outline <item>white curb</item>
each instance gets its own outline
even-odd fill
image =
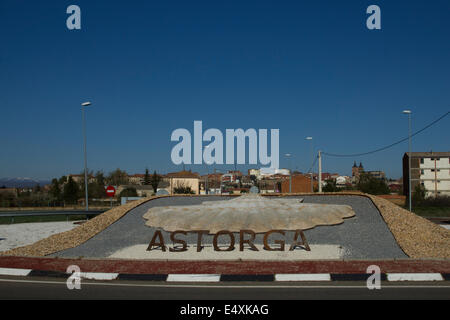
[[[331,276],[330,274],[322,273],[319,273],[315,274],[276,274],[275,277],[275,281],[331,281]]]
[[[387,276],[387,280],[390,281],[442,281],[444,280],[441,274],[439,273],[388,273]]]
[[[169,282],[220,282],[220,275],[214,274],[169,274],[166,281]]]
[[[0,268],[0,275],[20,276],[26,276],[33,270],[29,269],[25,269],[9,268]]]
[[[106,273],[88,272],[81,272],[80,275],[80,277],[85,279],[100,280],[113,280],[117,278],[119,274],[117,273]]]

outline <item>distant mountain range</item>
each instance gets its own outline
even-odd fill
[[[17,177],[19,178],[0,178],[0,188],[4,186],[8,188],[23,188],[34,187],[39,184],[41,186],[52,183],[50,182],[52,181],[44,180],[37,180],[29,178],[23,178]]]

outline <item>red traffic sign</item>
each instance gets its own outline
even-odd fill
[[[108,186],[106,189],[106,194],[110,197],[114,197],[116,190],[113,186]]]

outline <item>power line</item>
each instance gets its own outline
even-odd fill
[[[336,154],[324,152],[322,152],[322,154],[333,157],[356,157],[371,154],[385,150],[403,142],[408,140],[409,138],[410,137],[406,137],[389,145],[367,152],[356,154]],[[450,110],[440,117],[421,129],[412,134],[411,137],[412,137],[424,131],[438,122],[444,118],[449,114],[450,114]]]
[[[314,161],[311,166],[307,171],[308,172],[312,172],[312,170],[316,163],[318,159],[318,156],[316,156]]]

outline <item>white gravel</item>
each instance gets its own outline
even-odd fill
[[[78,226],[72,222],[42,222],[40,223],[25,223],[4,225],[0,225],[0,252],[12,249],[14,248],[31,244],[55,234],[70,230]]]
[[[271,260],[282,261],[309,260],[336,259],[343,259],[343,249],[337,245],[310,245],[312,251],[307,251],[299,247],[293,251],[289,251],[289,245],[286,246],[285,251],[268,251],[263,249],[263,245],[255,244],[259,251],[252,251],[245,248],[243,252],[239,251],[239,244],[233,251],[225,252],[220,252],[214,251],[212,245],[205,245],[201,252],[196,252],[196,246],[188,245],[188,250],[184,252],[173,252],[157,250],[147,251],[148,245],[135,245],[121,249],[109,256],[109,258],[124,259],[140,259],[163,260]],[[223,246],[228,248],[228,245]]]

